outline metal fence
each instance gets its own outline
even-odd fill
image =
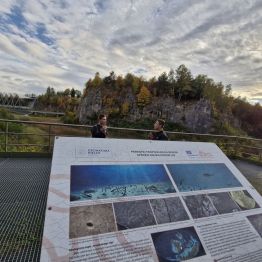
[[[86,137],[90,137],[90,130],[91,126],[87,125],[59,124],[61,123],[42,122],[30,121],[12,120],[0,119],[0,152],[33,152],[48,153],[52,152],[53,145],[55,136],[63,136]],[[262,139],[258,139],[247,137],[231,136],[225,135],[205,134],[195,133],[175,132],[167,131],[170,140],[177,141],[208,142],[216,143],[224,152],[226,154],[231,157],[241,157],[262,163]],[[109,133],[111,138],[140,139],[148,139],[148,134],[153,130],[113,127],[109,127]]]

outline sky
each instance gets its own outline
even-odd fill
[[[153,76],[158,76],[164,71],[168,72],[171,68],[176,69],[179,65],[184,64],[189,68],[194,76],[198,74],[206,74],[217,82],[221,81],[224,85],[231,84],[234,96],[246,97],[251,103],[262,102],[262,0],[234,0],[226,1],[202,0],[73,0],[1,0],[0,11],[0,69],[1,87],[0,92],[15,93],[22,95],[29,93],[43,94],[48,86],[54,87],[57,92],[71,87],[83,91],[85,82],[97,72],[103,77],[113,71],[117,74],[133,73],[137,75],[142,75],[147,79]]]

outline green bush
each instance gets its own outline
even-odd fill
[[[68,110],[62,118],[63,123],[68,124],[76,124],[78,123],[78,119],[75,112],[69,111]]]
[[[20,133],[23,131],[23,127],[22,124],[10,123],[8,123],[8,130],[9,132]],[[13,120],[15,119],[14,115],[9,111],[5,109],[0,109],[0,119],[4,119]],[[0,122],[0,129],[1,131],[5,131],[6,129],[6,123],[2,122]]]

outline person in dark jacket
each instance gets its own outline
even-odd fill
[[[149,135],[149,139],[154,140],[168,140],[168,137],[166,133],[163,128],[164,128],[165,122],[163,119],[158,119],[154,124],[154,129],[155,131],[150,133]]]
[[[94,125],[91,129],[91,134],[93,138],[106,138],[108,136],[107,127],[107,119],[106,115],[102,114],[100,114],[98,118],[98,124]]]

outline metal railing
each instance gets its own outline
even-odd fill
[[[30,121],[0,119],[0,152],[52,152],[53,143],[55,136],[72,136],[85,137],[90,136],[90,125],[81,125]],[[262,163],[262,139],[258,139],[249,137],[231,136],[227,135],[205,134],[197,133],[175,132],[167,131],[170,140],[181,141],[215,142],[228,156],[247,158]],[[114,127],[109,127],[110,137],[115,138],[147,139],[148,135],[152,130],[144,129],[125,128]]]

